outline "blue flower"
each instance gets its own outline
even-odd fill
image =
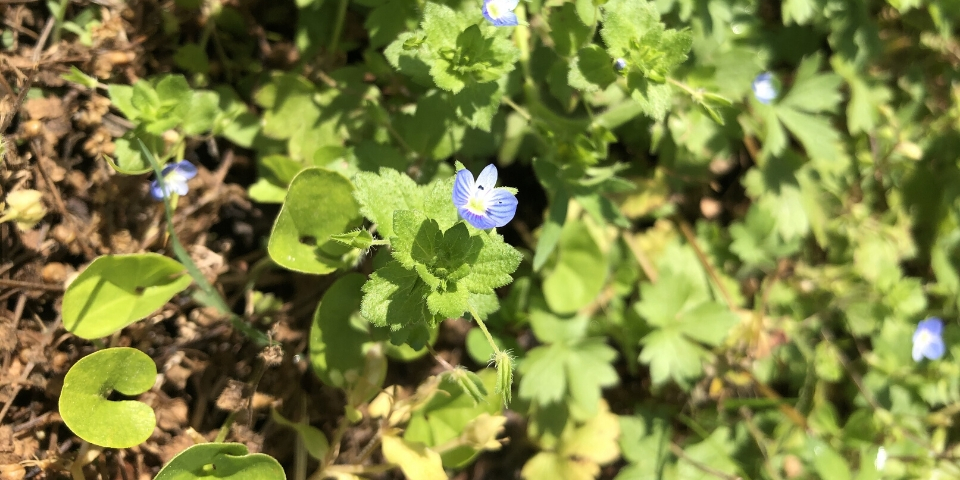
[[[186,194],[189,190],[187,181],[195,177],[197,173],[197,169],[193,164],[186,160],[167,165],[162,169],[162,174],[167,192],[171,191],[181,196]],[[154,199],[161,200],[166,196],[160,186],[158,180],[152,180],[150,191]]]
[[[945,351],[945,346],[942,337],[943,324],[941,319],[935,317],[920,322],[913,336],[913,343],[912,356],[915,361],[919,362],[924,357],[931,360],[935,360],[941,358]]]
[[[484,168],[475,181],[471,172],[465,168],[457,172],[452,196],[454,205],[456,206],[461,217],[474,227],[480,229],[486,229],[504,226],[513,219],[518,203],[516,196],[505,188],[494,188],[498,175],[496,166],[491,164]]]
[[[627,64],[626,60],[622,58],[617,58],[614,63],[614,68],[618,73],[626,68]]]
[[[517,16],[512,12],[517,6],[520,0],[483,0],[482,12],[483,16],[495,26],[516,26],[519,24]]]
[[[777,87],[775,80],[770,72],[765,72],[758,75],[754,80],[752,84],[752,88],[756,99],[763,104],[769,104],[778,97]]]

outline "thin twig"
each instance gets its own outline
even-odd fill
[[[14,280],[0,279],[0,286],[7,287],[49,291],[60,292],[64,291],[64,287],[61,285],[52,285]]]
[[[4,418],[23,385],[35,366],[35,362],[29,362],[22,372],[19,380],[13,389],[8,400],[0,411],[0,423],[1,425]]]
[[[59,191],[56,185],[51,178],[43,165],[43,158],[42,151],[36,140],[29,143],[33,152],[37,159],[36,165],[37,169],[44,181],[53,198],[59,213],[66,220],[78,231],[82,231],[82,227],[68,211],[63,201]],[[88,260],[96,256],[91,246],[78,238],[78,244]]]
[[[637,237],[633,232],[623,231],[623,237],[628,247],[631,251],[645,275],[652,283],[656,283],[658,279],[658,271],[637,243]]]
[[[693,459],[686,454],[680,446],[673,442],[671,442],[670,447],[672,453],[690,464],[699,470],[703,472],[725,480],[742,480],[742,477],[728,474],[724,472],[715,469],[698,461]]]
[[[686,221],[677,217],[675,221],[680,228],[685,238],[694,250],[696,255],[711,279],[716,285],[728,306],[731,311],[736,311],[737,307],[731,296],[724,285],[721,281],[713,266],[699,245],[692,229]]]

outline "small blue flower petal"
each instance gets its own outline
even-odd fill
[[[474,179],[472,173],[466,169],[461,169],[456,175],[453,193],[453,199],[454,205],[461,206],[465,206],[469,201],[471,193],[475,187]]]
[[[765,72],[758,75],[753,81],[752,86],[755,98],[760,102],[764,104],[769,104],[777,98],[778,94],[772,73],[768,72]]]
[[[627,64],[626,60],[622,58],[617,58],[614,63],[614,68],[618,73],[626,68]]]
[[[475,187],[478,190],[490,193],[494,189],[498,176],[498,170],[494,164],[490,164],[482,170],[476,180]]]
[[[197,168],[190,162],[185,160],[175,163],[166,165],[161,172],[163,177],[167,192],[171,191],[182,196],[187,194],[189,190],[187,180],[194,178],[197,174]],[[152,180],[150,190],[151,196],[156,200],[161,200],[166,196],[161,188],[158,180]]]
[[[945,346],[942,337],[943,324],[941,319],[934,317],[920,322],[913,336],[912,358],[918,362],[925,358],[932,360],[940,359],[945,352]]]
[[[507,224],[514,218],[518,204],[518,200],[515,195],[504,189],[495,189],[488,198],[486,211],[488,216],[494,223],[496,227],[501,227]]]
[[[150,192],[152,197],[156,200],[162,200],[164,197],[163,193],[157,180],[152,180],[150,187]]]
[[[475,228],[486,229],[505,226],[515,215],[518,201],[515,195],[506,189],[495,187],[498,174],[495,165],[489,164],[481,173],[475,182],[473,176],[466,168],[457,172],[452,193],[452,200],[458,211],[459,215]]]
[[[499,27],[506,26],[517,26],[520,22],[513,12],[520,0],[483,0],[482,13],[485,18],[495,26]]]

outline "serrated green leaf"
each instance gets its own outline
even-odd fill
[[[520,397],[533,400],[543,405],[562,401],[566,395],[589,415],[598,410],[602,388],[617,384],[620,378],[611,364],[617,356],[616,351],[606,345],[602,339],[585,339],[581,341],[557,343],[551,345],[538,347],[530,351],[521,363],[519,369],[522,376],[518,393]]]
[[[572,56],[588,41],[593,32],[592,25],[595,21],[595,15],[589,15],[593,12],[586,13],[588,17],[585,21],[578,13],[578,9],[583,8],[587,10],[591,8],[595,10],[592,4],[592,0],[588,0],[585,5],[581,8],[580,2],[573,3],[567,2],[557,7],[550,9],[548,13],[547,22],[550,27],[550,35],[554,43],[554,48],[557,54],[566,57]]]
[[[483,245],[475,262],[471,264],[468,274],[458,281],[458,285],[473,293],[492,293],[493,289],[509,284],[512,280],[511,274],[516,270],[523,256],[513,247],[505,243],[502,236],[492,231],[490,232],[481,232],[477,236],[483,241]]]
[[[821,117],[786,108],[777,108],[777,116],[794,136],[800,141],[807,153],[812,158],[826,160],[833,160],[841,155],[837,145],[840,140],[839,134],[831,125],[829,121]]]
[[[626,0],[612,0],[605,4],[603,10],[603,20],[600,33],[612,58],[629,57],[629,53],[633,48],[633,42],[638,39],[646,32],[658,25],[660,16],[653,2]],[[581,9],[578,2],[578,14]]]
[[[739,318],[720,303],[712,301],[702,287],[693,283],[683,275],[664,273],[656,284],[644,283],[641,287],[641,301],[634,306],[637,311],[655,330],[640,340],[644,347],[639,360],[651,365],[651,374],[656,384],[672,378],[682,385],[701,373],[700,358],[706,354],[701,347],[690,341],[694,340],[709,345],[719,345],[732,327],[739,322]]]
[[[579,50],[576,57],[571,60],[568,76],[568,82],[571,87],[587,92],[597,92],[605,89],[618,78],[613,66],[613,60],[603,49],[596,45],[587,45]]]
[[[434,316],[428,311],[426,299],[431,290],[415,271],[406,269],[393,259],[373,273],[363,287],[364,296],[361,305],[361,315],[376,326],[388,326],[395,331],[407,326],[432,324]]]

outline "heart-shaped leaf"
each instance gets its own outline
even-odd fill
[[[59,403],[60,414],[65,424],[82,439],[99,446],[114,448],[126,448],[138,445],[148,439],[156,427],[156,417],[151,407],[141,402],[132,400],[114,401],[108,400],[108,396],[114,391],[127,395],[136,395],[144,392],[154,385],[157,374],[156,366],[149,356],[133,348],[122,347],[98,351],[81,359],[70,369],[65,377]]]
[[[141,319],[161,307],[175,295],[189,286],[192,281],[190,275],[184,275],[185,267],[173,259],[154,253],[127,255],[110,255],[98,257],[70,284],[64,296],[62,310],[63,322],[65,329],[82,338],[93,339],[107,336]]]
[[[283,467],[273,458],[264,454],[249,454],[246,446],[234,443],[206,443],[194,445],[182,451],[163,467],[154,480],[185,480],[208,479],[251,480],[283,480],[285,477]]]
[[[310,168],[302,171],[291,181],[285,200],[270,237],[268,245],[269,255],[277,264],[291,270],[314,274],[326,274],[334,271],[342,262],[342,256],[353,249],[331,239],[332,235],[342,234],[359,225],[361,219],[358,205],[353,196],[354,187],[348,179],[339,173],[320,168]]]

